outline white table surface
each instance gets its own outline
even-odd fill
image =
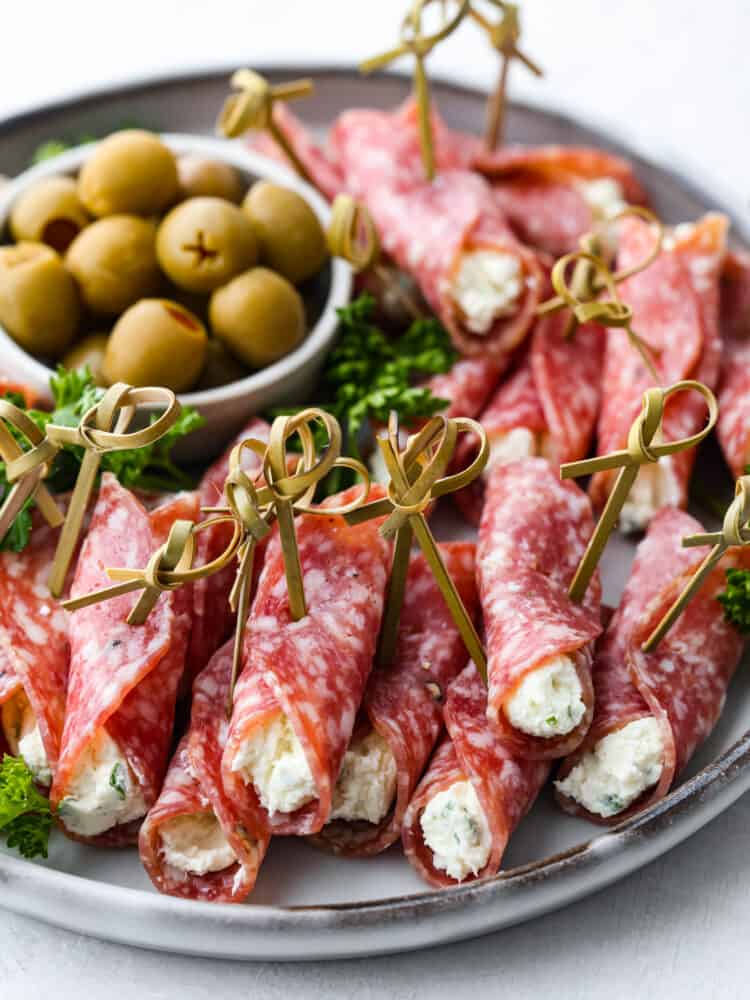
[[[301,966],[221,963],[155,954],[89,940],[0,911],[0,995],[53,995],[60,999],[107,996],[146,1000],[243,995],[270,1000],[289,997],[418,998],[562,995],[567,1000],[594,997],[732,998],[748,995],[750,800],[746,796],[720,818],[666,857],[609,890],[541,920],[473,942],[407,956]],[[639,150],[693,174],[740,210],[748,210],[750,187],[748,113],[750,94],[747,41],[750,36],[750,5],[743,0],[716,0],[710,5],[692,0],[526,0],[524,6],[527,50],[548,70],[546,80],[536,81],[519,66],[512,74],[513,93],[523,99],[578,114],[617,133]],[[88,0],[38,0],[4,5],[0,97],[0,117],[90,86],[173,69],[271,59],[350,62],[390,44],[404,0],[130,0],[123,4],[95,4]],[[433,70],[481,83],[495,78],[494,57],[476,46],[472,30],[467,27],[431,59]]]

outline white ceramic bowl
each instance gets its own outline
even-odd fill
[[[271,406],[303,402],[309,398],[336,332],[337,322],[336,309],[349,301],[352,284],[351,268],[341,259],[332,259],[330,266],[330,286],[320,317],[302,344],[294,351],[275,363],[240,380],[218,388],[182,394],[179,401],[197,409],[205,419],[204,428],[189,437],[181,451],[181,458],[199,460],[216,455],[228,439],[255,413]],[[330,218],[329,206],[319,193],[282,166],[237,144],[223,140],[184,134],[164,134],[161,139],[177,154],[195,154],[225,161],[238,169],[250,184],[257,179],[267,179],[293,188],[307,200],[325,228]],[[92,143],[69,150],[22,173],[0,190],[0,231],[5,229],[10,208],[18,195],[36,181],[49,176],[76,173],[92,153]],[[9,376],[32,387],[43,398],[49,398],[50,369],[21,348],[0,326],[0,369]]]

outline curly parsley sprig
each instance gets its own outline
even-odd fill
[[[457,356],[447,333],[437,319],[432,318],[416,320],[401,337],[390,337],[374,323],[375,299],[367,292],[339,311],[339,339],[327,359],[320,383],[318,397],[320,404],[338,419],[345,434],[347,453],[353,457],[360,457],[359,438],[366,422],[385,423],[391,411],[396,410],[405,424],[430,417],[444,409],[450,401],[434,396],[428,386],[416,384],[421,379],[450,370]],[[348,485],[348,470],[336,470],[325,483],[325,493],[334,493]],[[276,410],[273,414],[296,412],[296,410]],[[319,441],[321,448],[327,442]]]
[[[52,822],[52,811],[48,800],[38,792],[34,784],[33,776],[24,760],[5,754],[0,765],[0,833],[5,836],[8,847],[17,849],[22,856],[29,859],[39,856],[46,858],[48,854],[48,845]]]
[[[111,471],[125,487],[132,489],[166,492],[192,488],[192,478],[176,465],[170,455],[177,441],[202,426],[204,419],[192,408],[184,407],[178,420],[160,440],[145,448],[106,453],[102,456],[101,471]],[[55,408],[51,411],[26,409],[27,416],[43,431],[49,423],[73,427],[78,425],[83,415],[102,398],[104,390],[96,386],[88,367],[70,371],[61,366],[49,380]],[[63,448],[55,458],[45,483],[52,492],[64,492],[73,488],[84,456],[83,448],[71,445]],[[17,516],[10,530],[0,542],[0,550],[22,551],[29,542],[32,525],[30,501]],[[5,464],[0,461],[0,505],[10,488],[5,472]],[[24,398],[18,393],[7,393],[4,397],[25,410]]]
[[[726,571],[727,586],[725,590],[719,594],[717,598],[724,607],[726,620],[730,622],[743,634],[750,634],[750,570],[735,568],[731,568]]]

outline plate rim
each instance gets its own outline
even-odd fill
[[[474,936],[541,915],[600,889],[665,853],[725,810],[750,786],[750,728],[740,739],[660,801],[630,819],[564,851],[470,884],[358,902],[284,906],[219,904],[180,899],[95,880],[35,864],[0,852],[0,886],[4,887],[2,905],[17,912],[109,940],[187,954],[250,959],[272,958],[305,959],[391,953]],[[144,91],[210,80],[232,73],[236,65],[223,63],[140,75],[72,93],[29,109],[18,111],[0,120],[0,138],[47,116]],[[728,214],[740,242],[750,242],[750,219],[739,206],[727,207],[724,192],[715,198],[701,184],[674,168],[633,150],[616,132],[589,119],[534,103],[513,101],[510,106],[519,113],[539,116],[563,126],[588,129],[606,147],[628,156],[635,164],[670,177],[687,194]],[[504,920],[500,911],[478,928],[448,926],[445,919],[473,904],[497,903],[532,882],[547,887],[575,869],[582,882],[579,892],[555,901],[544,894],[523,913]],[[319,940],[313,953],[303,939],[311,931],[351,931],[402,926],[404,919],[426,920],[418,939],[398,944],[391,938],[327,946]],[[90,902],[93,897],[109,909],[119,905],[126,915],[133,909],[157,919],[164,940],[148,940],[149,927],[138,933],[113,926],[103,927],[76,910],[71,916],[70,904]],[[350,77],[357,68],[342,62],[299,60],[266,60],[257,62],[259,72]],[[215,942],[192,938],[186,943],[180,938],[190,924],[198,929],[207,919],[221,928],[264,933],[264,952],[247,955],[248,938],[228,938],[225,952]],[[460,82],[453,73],[435,73],[431,79],[438,86],[472,98],[485,93],[479,85]],[[60,914],[45,911],[36,892],[61,894]],[[620,864],[601,871],[602,866],[619,845]],[[405,72],[387,72],[386,76],[408,82]]]

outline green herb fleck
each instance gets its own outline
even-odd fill
[[[623,809],[624,804],[621,798],[613,794],[608,794],[603,797],[602,801],[605,813],[606,814],[615,814]]]
[[[121,763],[117,762],[112,769],[109,780],[109,784],[116,792],[119,798],[124,801],[126,797],[126,778],[125,771]]]
[[[743,634],[750,634],[750,570],[731,568],[726,571],[727,586],[725,590],[716,596],[724,607],[726,620],[730,622]]]
[[[24,858],[47,857],[49,837],[52,823],[52,814],[48,800],[37,791],[31,771],[22,759],[5,755],[0,766],[0,832],[5,835],[8,847],[17,849]]]
[[[554,714],[549,716],[545,719],[545,723],[549,726],[556,726],[558,723],[558,717]]]

